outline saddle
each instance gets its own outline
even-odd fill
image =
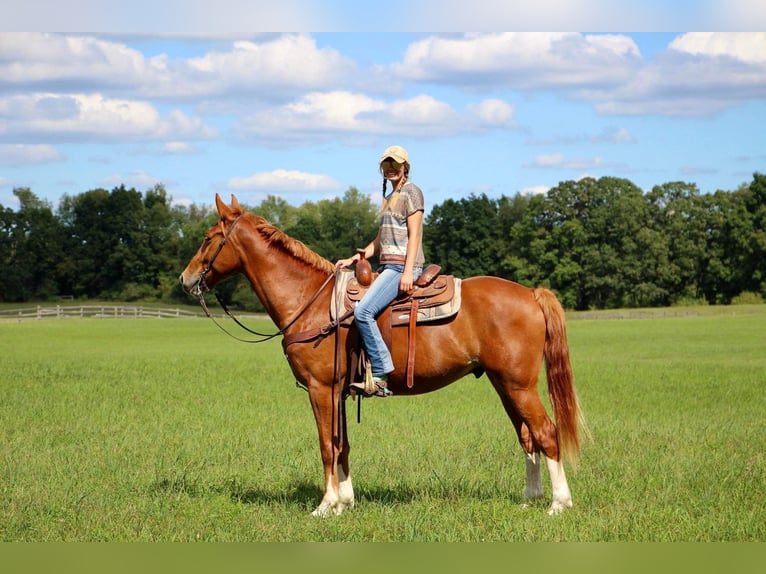
[[[453,317],[459,311],[461,280],[451,275],[442,275],[440,266],[432,264],[425,268],[423,272],[414,283],[412,292],[399,295],[378,318],[378,324],[385,343],[391,349],[392,327],[408,326],[408,344],[406,378],[408,389],[413,387],[416,332],[416,324]],[[356,271],[354,276],[338,282],[335,300],[338,304],[334,312],[341,325],[350,326],[353,322],[353,309],[362,298],[377,276],[364,256],[363,250],[358,250],[362,257],[356,265]]]

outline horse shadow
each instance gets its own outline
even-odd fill
[[[229,484],[222,489],[222,493],[228,495],[235,503],[259,505],[275,503],[293,505],[309,510],[313,509],[323,497],[324,493],[319,485],[305,481],[296,481],[291,484],[282,492],[251,486],[235,485],[231,489]],[[363,488],[355,487],[355,496],[357,501],[375,502],[382,504],[404,504],[411,503],[425,494],[406,487],[400,487],[393,488]]]
[[[324,494],[322,488],[317,484],[302,480],[295,481],[282,490],[245,484],[238,479],[232,478],[216,484],[205,484],[200,481],[182,477],[154,481],[149,490],[156,494],[185,494],[192,497],[203,497],[211,495],[226,496],[236,503],[246,505],[261,505],[278,504],[295,506],[309,511],[316,506]],[[451,499],[455,498],[476,499],[481,500],[493,498],[495,496],[460,487],[447,493],[437,486],[421,485],[414,487],[400,484],[395,487],[355,486],[355,496],[357,503],[362,502],[375,503],[383,505],[411,504],[419,500],[437,498]],[[508,493],[505,497],[512,501],[522,502],[521,496]]]

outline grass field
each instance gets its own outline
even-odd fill
[[[203,319],[153,320],[74,319],[0,323],[0,541],[766,541],[765,462],[766,305],[666,318],[569,320],[568,327],[577,386],[594,440],[585,444],[577,474],[568,474],[576,506],[559,517],[546,515],[546,501],[525,510],[520,503],[524,485],[524,460],[511,426],[487,380],[470,377],[429,396],[363,401],[361,425],[355,422],[356,404],[349,401],[352,462],[357,508],[325,521],[308,516],[322,496],[322,475],[315,428],[306,393],[295,386],[278,341],[257,345],[238,344]]]

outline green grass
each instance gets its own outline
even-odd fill
[[[619,320],[581,319],[568,322],[570,344],[578,389],[594,440],[586,443],[577,474],[568,475],[576,506],[559,517],[546,516],[546,502],[523,510],[524,460],[509,422],[486,379],[467,378],[439,392],[419,397],[363,401],[361,425],[355,422],[356,403],[348,402],[357,508],[323,521],[309,515],[322,496],[322,473],[314,422],[306,393],[296,388],[278,341],[249,346],[228,338],[206,320],[57,320],[0,323],[0,389],[0,541],[765,541],[766,537],[764,446],[766,309],[755,307],[734,314]]]

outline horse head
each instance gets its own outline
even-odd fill
[[[193,295],[199,297],[222,280],[240,271],[240,259],[236,251],[231,245],[229,239],[236,224],[245,212],[235,196],[231,195],[231,206],[227,206],[216,193],[216,205],[219,216],[218,222],[207,230],[201,245],[179,278],[184,290]]]

